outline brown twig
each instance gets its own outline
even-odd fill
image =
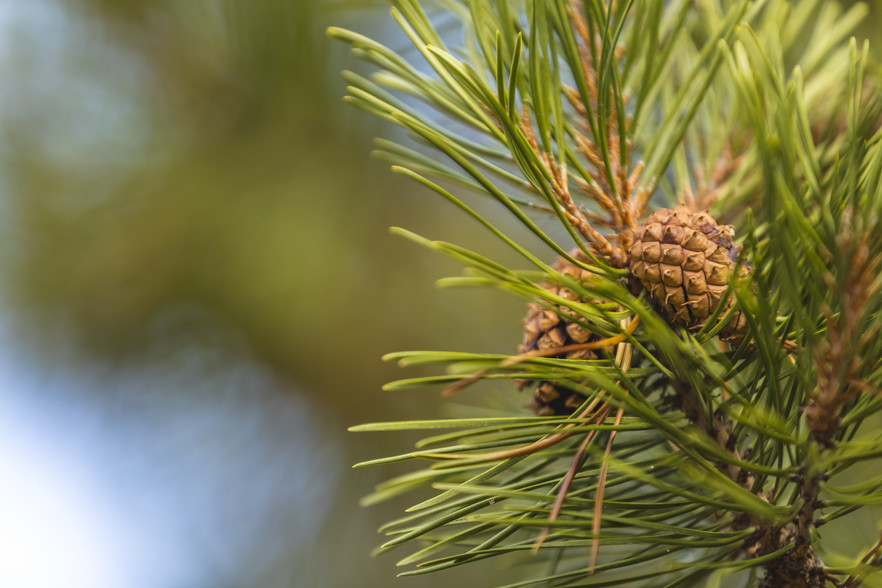
[[[612,445],[617,431],[613,429],[610,433],[601,466],[601,470],[599,478],[592,524],[592,546],[588,572],[590,576],[594,574],[599,553],[599,535],[601,528],[602,518],[603,500],[605,488],[605,484],[608,471],[608,459],[611,453]],[[620,423],[624,413],[623,407],[619,407],[613,424],[617,427]]]
[[[553,434],[533,443],[510,450],[480,454],[469,454],[455,453],[451,454],[441,453],[414,453],[414,456],[451,461],[486,462],[491,461],[498,461],[532,453],[536,451],[550,447],[568,438],[577,433],[579,428],[590,424],[596,421],[599,413],[594,411],[600,400],[598,396],[581,412],[577,418],[586,420],[582,422],[578,422],[565,425],[562,431]]]
[[[502,362],[502,367],[508,367],[524,361],[528,359],[553,356],[564,354],[576,351],[601,349],[602,348],[611,347],[625,341],[636,329],[639,323],[639,317],[635,316],[631,320],[625,330],[618,334],[608,338],[584,343],[563,346],[542,350],[534,350],[510,357]]]
[[[563,480],[549,515],[549,521],[553,521],[557,520],[575,476],[577,474],[585,452],[590,443],[596,435],[598,429],[594,429],[588,433],[574,456],[569,469]],[[539,550],[550,532],[550,527],[545,526],[540,532],[532,549],[535,555]],[[597,412],[602,415],[599,420],[604,420],[609,410],[609,404],[604,404]]]
[[[608,461],[616,431],[612,429],[606,447],[599,477],[594,511],[592,548],[589,566],[589,574],[594,574],[599,548],[598,538],[602,521],[602,512],[603,498],[608,467]],[[558,492],[549,517],[550,522],[556,520],[559,515],[585,452],[592,439],[596,436],[597,430],[592,430],[585,438],[576,453],[568,471]],[[618,347],[616,357],[616,364],[622,368],[623,372],[627,372],[630,367],[632,351],[630,345],[622,343]],[[537,538],[533,548],[534,554],[538,551],[549,532],[549,527],[544,527]],[[611,408],[607,401],[598,411],[599,422],[604,421]],[[618,426],[621,422],[624,412],[623,408],[619,406],[613,426]],[[636,316],[625,329],[632,332],[638,323]]]

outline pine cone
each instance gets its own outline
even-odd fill
[[[529,304],[527,316],[524,321],[524,340],[518,350],[522,353],[537,350],[547,350],[574,344],[584,343],[596,338],[595,334],[574,321],[570,321],[563,317],[572,314],[572,310],[564,306],[558,306],[552,309],[534,302]],[[538,416],[569,415],[584,402],[585,397],[556,383],[545,381],[520,381],[517,386],[521,389],[536,384],[532,401],[528,404]],[[555,270],[576,280],[585,281],[590,277],[590,273],[560,257],[552,266]],[[580,301],[579,295],[567,288],[546,282],[540,285],[556,295],[571,301]],[[556,356],[570,359],[594,359],[598,356],[592,350],[578,350]],[[571,256],[583,262],[588,262],[587,256],[577,249],[571,252]]]
[[[701,328],[720,304],[724,305],[723,312],[727,311],[734,302],[732,295],[725,297],[729,276],[733,272],[746,277],[748,268],[736,262],[740,248],[731,239],[728,228],[717,224],[707,212],[695,212],[683,206],[672,209],[659,209],[652,213],[637,230],[635,240],[629,251],[629,264],[631,272],[642,284],[667,320],[694,329]],[[737,342],[745,337],[747,327],[746,320],[741,312],[736,312],[720,332],[720,337]]]

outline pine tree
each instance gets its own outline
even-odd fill
[[[825,536],[823,523],[879,519],[882,500],[882,395],[881,232],[878,225],[882,209],[879,75],[869,58],[869,45],[851,37],[868,8],[821,1],[602,2],[593,0],[393,0],[392,16],[415,47],[400,53],[352,31],[329,30],[378,71],[369,78],[346,71],[349,103],[406,129],[408,140],[378,140],[378,155],[393,163],[393,169],[438,193],[520,255],[524,267],[510,268],[474,251],[397,229],[397,233],[461,261],[468,271],[444,285],[496,287],[524,298],[529,309],[522,353],[406,352],[385,356],[404,365],[447,366],[443,374],[393,382],[389,389],[439,384],[452,391],[482,380],[509,380],[512,395],[529,386],[558,394],[538,402],[538,415],[368,424],[355,431],[431,430],[414,451],[358,465],[377,465],[408,460],[429,465],[385,482],[365,501],[371,503],[430,487],[438,492],[382,528],[389,537],[380,552],[413,542],[418,548],[400,561],[413,576],[500,556],[525,563],[523,586],[659,586],[720,585],[833,586],[882,585],[882,538],[855,550]],[[490,197],[538,238],[544,249],[526,248],[467,202],[472,197]]]

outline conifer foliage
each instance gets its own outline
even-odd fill
[[[477,252],[396,229],[405,237],[459,260],[468,270],[445,285],[496,287],[524,298],[528,307],[521,353],[401,352],[386,356],[402,365],[439,365],[444,373],[390,383],[389,389],[433,385],[452,391],[482,380],[500,380],[526,403],[524,387],[533,391],[533,408],[511,416],[367,424],[355,431],[427,430],[415,450],[358,465],[413,461],[415,470],[380,484],[366,504],[429,488],[435,493],[381,529],[388,537],[379,552],[411,546],[400,562],[411,576],[501,557],[524,564],[524,580],[510,586],[833,586],[882,585],[882,538],[841,532],[843,525],[882,518],[882,336],[882,230],[879,73],[853,34],[868,8],[822,1],[786,1],[392,0],[392,17],[414,46],[399,52],[350,30],[329,30],[376,70],[368,77],[345,71],[349,103],[405,129],[404,141],[378,140],[377,155],[450,202],[520,255],[523,265],[513,269]],[[544,245],[528,249],[468,202],[484,196],[498,203],[497,213],[512,215]]]

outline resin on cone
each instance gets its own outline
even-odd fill
[[[574,314],[572,310],[564,306],[556,306],[552,308],[534,302],[529,304],[527,316],[524,321],[524,338],[519,350],[522,353],[538,350],[545,351],[565,346],[588,342],[597,336],[574,320],[568,320],[565,316]],[[585,401],[584,396],[561,385],[547,381],[522,381],[518,383],[521,389],[536,385],[529,405],[538,416],[569,415]],[[559,258],[552,266],[555,270],[577,281],[587,281],[592,274],[563,258]],[[541,286],[559,297],[576,302],[582,301],[576,293],[566,287],[545,282]],[[590,350],[579,350],[555,356],[570,359],[596,359],[596,354]],[[582,262],[588,262],[587,256],[577,249],[571,252],[572,257]]]
[[[696,212],[682,205],[672,209],[659,209],[653,212],[636,231],[635,239],[629,250],[629,264],[632,274],[639,280],[665,318],[672,323],[695,329],[703,327],[712,313],[722,304],[722,312],[727,311],[734,303],[733,297],[726,295],[730,274],[747,275],[747,268],[737,263],[739,248],[732,240],[728,228],[717,224],[707,212]],[[746,320],[741,312],[736,312],[719,333],[722,338],[734,341],[743,340],[747,329]]]

